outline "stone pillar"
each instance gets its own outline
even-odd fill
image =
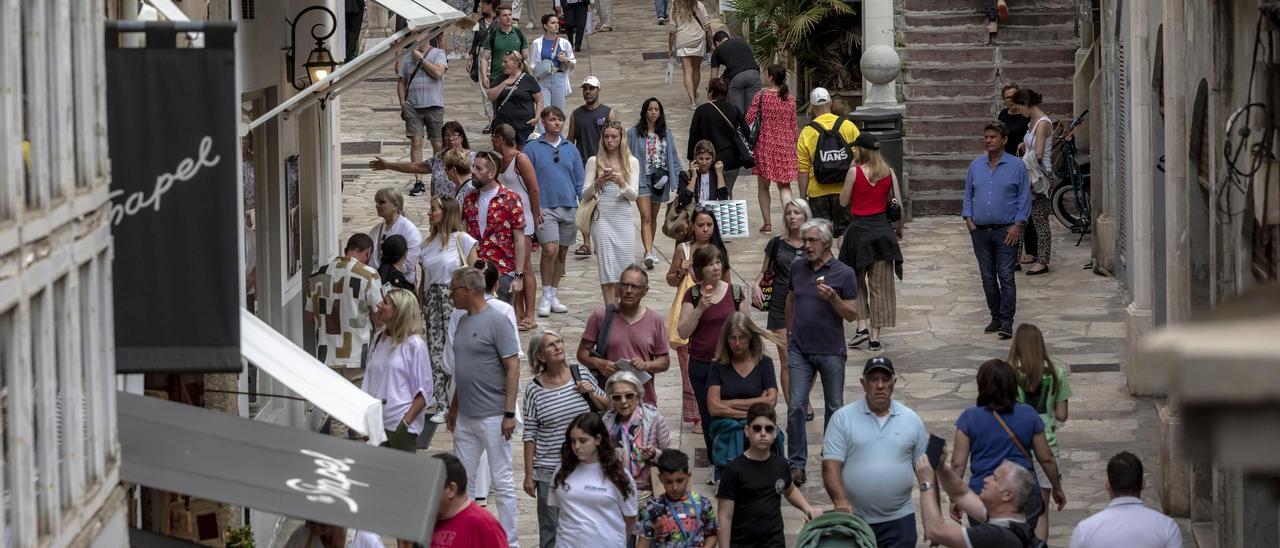
[[[1184,62],[1185,41],[1176,38],[1186,35],[1184,15],[1185,0],[1164,0],[1164,36],[1175,38],[1165,40],[1164,66],[1165,98],[1165,186],[1168,190],[1165,196],[1165,248],[1167,280],[1165,296],[1155,296],[1167,300],[1167,323],[1171,325],[1189,320],[1190,311],[1190,271],[1189,267],[1187,173],[1188,168],[1187,101],[1186,97],[1189,84],[1186,80]]]
[[[863,4],[862,22],[864,58],[866,52],[877,46],[894,47],[894,0],[865,0]],[[863,93],[863,105],[869,107],[892,108],[897,107],[896,88],[892,81],[880,86],[868,81],[864,72]]]
[[[1141,367],[1137,341],[1153,330],[1152,299],[1154,253],[1152,247],[1152,205],[1151,200],[1154,175],[1151,148],[1145,144],[1151,142],[1151,94],[1148,87],[1140,84],[1150,72],[1150,47],[1148,29],[1149,6],[1147,2],[1140,1],[1130,4],[1130,42],[1131,48],[1129,74],[1119,76],[1131,80],[1130,104],[1120,106],[1128,109],[1130,117],[1130,136],[1129,175],[1128,217],[1131,221],[1133,242],[1129,255],[1129,266],[1131,277],[1130,291],[1134,300],[1126,307],[1127,347],[1123,364],[1130,394],[1148,396],[1157,395],[1144,388],[1153,385],[1150,379],[1139,378],[1144,375],[1164,374],[1147,367]]]

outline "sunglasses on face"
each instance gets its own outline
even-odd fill
[[[637,398],[637,394],[632,392],[617,394],[613,394],[610,396],[612,401],[616,402],[631,401],[635,400]]]
[[[765,432],[763,433],[773,434],[776,429],[775,425],[770,425],[752,424],[750,426],[753,433],[758,433]]]

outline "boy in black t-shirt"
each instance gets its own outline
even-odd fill
[[[771,405],[761,402],[748,408],[745,432],[750,445],[743,453],[725,466],[717,496],[721,538],[729,538],[731,547],[776,547],[785,545],[784,531],[780,500],[784,496],[795,507],[804,512],[806,521],[821,515],[822,511],[812,508],[792,482],[786,458],[771,453],[771,448],[777,435],[776,413]]]

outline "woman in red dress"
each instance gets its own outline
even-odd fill
[[[763,78],[765,89],[757,93],[746,115],[746,120],[750,125],[758,116],[762,118],[759,139],[755,147],[755,166],[752,171],[757,177],[758,200],[763,221],[760,232],[768,234],[772,231],[770,209],[770,181],[779,187],[780,203],[786,204],[791,198],[791,185],[797,173],[797,161],[796,150],[797,134],[796,105],[794,97],[790,95],[786,83],[786,69],[782,65],[774,64],[768,67]]]

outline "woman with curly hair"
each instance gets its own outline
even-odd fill
[[[597,546],[613,548],[624,548],[634,527],[638,511],[635,481],[628,472],[604,423],[598,414],[587,412],[577,416],[570,425],[561,452],[561,464],[554,477],[549,504],[559,508],[559,522],[556,536],[558,546]]]

